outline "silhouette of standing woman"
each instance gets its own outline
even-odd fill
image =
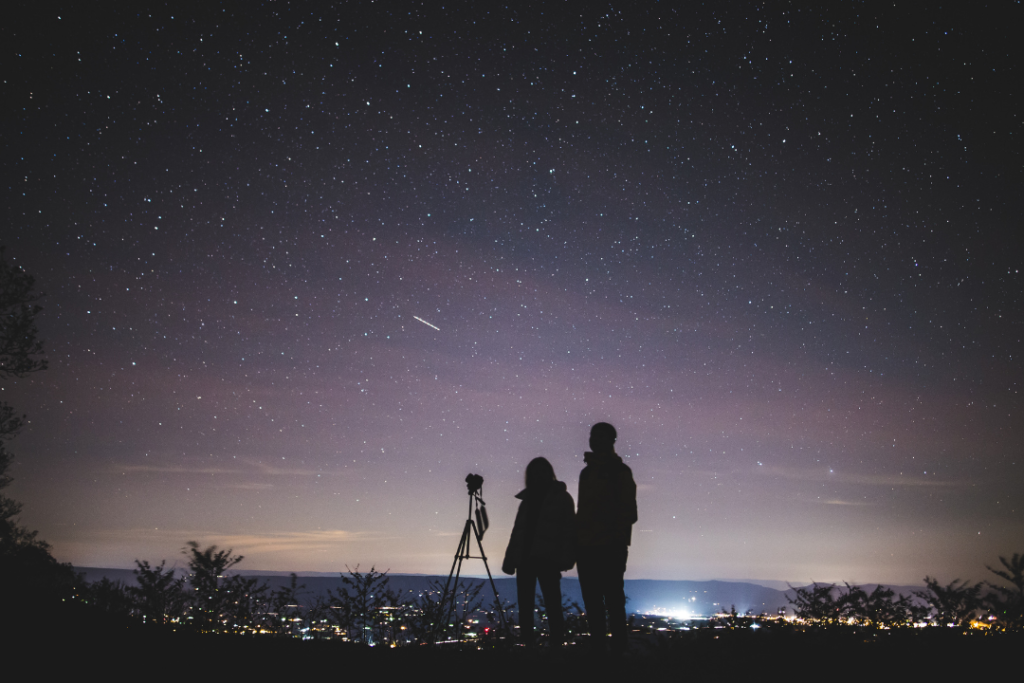
[[[564,483],[557,480],[551,464],[541,456],[531,461],[526,468],[526,488],[515,496],[521,500],[502,566],[503,572],[517,575],[517,584],[521,640],[528,646],[534,645],[534,608],[536,584],[539,582],[547,611],[552,646],[564,643],[564,620],[560,587],[561,572],[571,569],[575,562],[574,551],[575,521],[574,502]]]

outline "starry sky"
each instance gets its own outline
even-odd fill
[[[50,369],[2,386],[2,396],[32,420],[15,442],[11,496],[25,503],[21,521],[51,543],[57,558],[83,566],[131,567],[135,558],[181,564],[186,540],[233,548],[251,569],[338,571],[346,566],[447,574],[466,518],[465,474],[481,473],[492,526],[483,543],[498,568],[529,459],[544,455],[575,496],[590,424],[610,421],[637,482],[639,514],[626,578],[811,580],[916,583],[925,577],[982,579],[999,556],[1024,551],[1021,251],[1011,245],[1021,226],[1021,6],[1009,3],[919,11],[871,3],[587,3],[217,2],[152,4],[144,13],[83,4],[24,3],[22,18],[2,26],[2,243],[46,295],[38,322]]]

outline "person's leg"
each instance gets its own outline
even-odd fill
[[[544,598],[548,619],[550,641],[552,645],[561,645],[564,641],[564,617],[562,609],[562,601],[560,587],[561,573],[553,567],[538,572],[537,578]]]
[[[601,567],[599,552],[591,548],[579,548],[577,562],[578,576],[586,614],[587,625],[593,644],[597,647],[603,647],[606,631],[604,595],[602,590]]]
[[[534,618],[535,592],[537,580],[536,574],[529,567],[521,567],[517,569],[516,575],[521,641],[528,646],[532,646],[534,642]]]
[[[625,651],[627,644],[627,627],[625,606],[624,577],[628,553],[628,547],[608,549],[605,561],[604,590],[609,616],[608,616],[611,635],[611,647],[613,651],[620,652]]]

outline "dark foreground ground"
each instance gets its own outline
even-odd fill
[[[883,633],[703,630],[667,635],[634,635],[628,655],[618,658],[598,655],[584,645],[528,651],[521,647],[493,646],[478,650],[466,647],[364,648],[347,643],[303,641],[265,637],[204,636],[144,629],[114,620],[58,613],[63,624],[44,618],[13,620],[4,614],[2,646],[6,671],[23,656],[33,670],[50,680],[58,676],[73,680],[101,671],[106,679],[213,681],[280,680],[395,680],[521,680],[595,681],[612,680],[694,680],[792,678],[799,680],[920,680],[931,677],[938,681],[960,676],[1015,680],[1024,652],[1024,640],[1018,635],[984,635],[935,630]],[[1006,679],[1005,671],[1017,672]]]

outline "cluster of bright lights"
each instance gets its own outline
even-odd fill
[[[696,618],[700,618],[700,615],[694,614],[686,608],[678,607],[668,608],[656,607],[644,613],[649,616],[663,617],[683,621],[690,620]]]

